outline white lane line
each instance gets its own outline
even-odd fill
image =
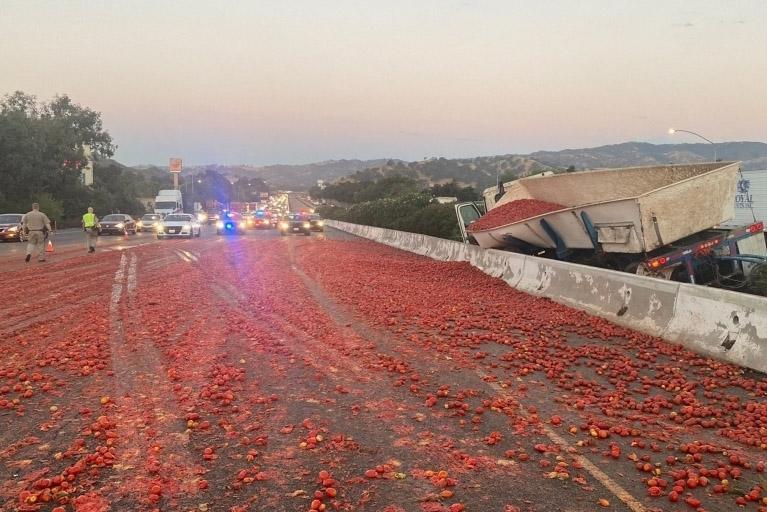
[[[120,263],[116,272],[115,273],[110,303],[110,313],[115,314],[121,297],[123,287],[122,283],[125,277],[125,270],[127,259],[126,255],[123,253],[120,259]]]
[[[647,512],[646,507],[620,485],[601,470],[586,457],[577,453],[568,454],[576,461],[580,463],[589,474],[598,481],[629,508],[633,512]],[[549,439],[554,443],[565,448],[570,446],[568,442],[545,424],[541,423],[544,432]],[[502,396],[508,396],[513,399],[515,398],[508,395],[508,391],[498,384],[494,382],[487,382],[487,384]],[[520,410],[525,411],[525,407],[519,402]],[[480,372],[476,373],[481,377],[486,377]]]
[[[137,283],[137,258],[135,254],[131,254],[129,267],[127,279],[127,289],[129,294],[134,294]]]
[[[191,259],[188,258],[182,251],[178,250],[174,250],[175,254],[181,259],[186,262],[191,263]]]
[[[190,252],[185,250],[181,250],[189,259],[194,261],[196,262],[198,261],[198,257],[194,254]]]

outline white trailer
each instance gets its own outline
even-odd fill
[[[726,226],[738,226],[760,221],[767,221],[767,170],[744,170],[739,173],[736,189],[734,204],[734,215],[733,219],[725,223]]]
[[[713,162],[708,163],[597,170],[521,179],[505,184],[503,192],[489,188],[484,196],[491,209],[522,199],[540,200],[561,205],[559,210],[487,228],[475,228],[471,225],[481,214],[473,203],[456,204],[456,209],[464,241],[472,241],[482,247],[504,249],[668,279],[732,287],[745,286],[753,268],[767,265],[767,255],[761,218],[746,217],[733,228],[722,227],[736,216],[736,191],[742,195],[741,202],[754,202],[754,196],[745,194],[753,186],[742,181],[739,162]],[[741,179],[741,188],[735,187]]]

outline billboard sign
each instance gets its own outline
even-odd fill
[[[180,173],[182,170],[182,159],[178,158],[170,158],[170,160],[169,169],[171,173]]]

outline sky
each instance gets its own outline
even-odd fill
[[[182,157],[185,164],[293,164],[345,158],[398,158],[412,161],[434,156],[463,157],[599,146],[633,140],[657,143],[700,142],[690,135],[667,133],[669,127],[691,130],[717,142],[740,140],[767,141],[767,5],[766,1],[530,0],[272,0],[134,0],[84,1],[0,0],[0,96],[20,89],[45,101],[60,93],[98,111],[118,147],[115,159],[126,164],[167,164],[169,157]]]

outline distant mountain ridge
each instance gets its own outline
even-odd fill
[[[528,157],[551,166],[563,168],[573,165],[579,169],[605,168],[710,161],[714,161],[714,150],[717,158],[723,161],[742,161],[743,169],[767,169],[767,144],[759,142],[732,142],[712,144],[699,143],[687,144],[665,144],[659,145],[637,142],[628,142],[620,144],[581,149],[568,149],[557,151],[540,151],[531,153]]]
[[[387,159],[360,160],[356,159],[343,159],[341,160],[330,160],[314,163],[293,165],[285,164],[280,164],[264,166],[236,165],[220,165],[188,166],[184,168],[183,174],[194,174],[201,173],[208,169],[214,170],[231,179],[239,177],[250,177],[262,179],[274,188],[289,190],[305,190],[317,184],[317,180],[334,181],[350,174],[367,168],[382,165]]]
[[[327,182],[339,180],[372,180],[392,174],[400,174],[412,177],[428,185],[444,183],[454,180],[463,185],[471,185],[481,190],[495,184],[498,178],[505,180],[534,174],[549,170],[564,170],[571,166],[578,170],[586,169],[643,166],[710,161],[714,160],[714,149],[718,159],[725,161],[742,161],[744,169],[767,169],[767,144],[759,142],[732,142],[712,144],[666,144],[658,145],[640,142],[627,142],[618,144],[589,148],[554,151],[539,151],[524,155],[513,154],[452,159],[434,158],[411,162],[392,159],[361,160],[357,159],[330,160],[314,163],[295,165],[281,164],[265,166],[235,165],[185,166],[184,174],[204,172],[207,168],[216,170],[234,181],[238,177],[259,177],[275,189],[306,191],[320,180]]]

